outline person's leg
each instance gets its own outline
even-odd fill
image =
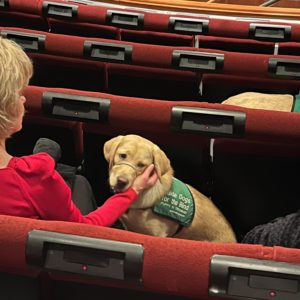
[[[83,215],[85,215],[93,211],[97,208],[97,206],[91,186],[87,179],[84,176],[80,175],[76,175],[73,183],[72,192],[72,197],[73,201],[75,204],[79,209]]]
[[[76,167],[60,163],[57,163],[55,168],[57,172],[61,175],[64,180],[71,189],[73,188],[73,186],[77,170],[77,168]]]

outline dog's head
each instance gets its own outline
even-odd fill
[[[129,188],[133,183],[136,177],[142,173],[150,164],[154,164],[160,181],[164,175],[164,174],[172,172],[172,169],[169,160],[163,151],[156,145],[150,141],[137,135],[128,135],[124,136],[118,136],[106,142],[104,146],[104,155],[109,164],[109,183],[112,189],[116,192],[122,192]]]

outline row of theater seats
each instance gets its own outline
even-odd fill
[[[85,32],[81,31],[79,26],[78,30],[74,30],[74,23],[65,22],[63,29],[57,29],[49,28],[48,30],[44,28],[37,28],[41,31],[78,36],[92,37],[113,40],[118,40],[126,42],[172,46],[195,47],[216,49],[228,51],[272,54],[289,55],[298,55],[299,51],[299,41],[294,41],[286,38],[280,39],[273,38],[251,39],[248,37],[237,37],[233,34],[228,36],[218,36],[213,33],[207,33],[199,35],[186,34],[184,35],[160,32],[142,31],[122,28],[120,29],[115,28],[116,31],[114,35],[104,34],[101,35],[94,33],[90,29]],[[22,27],[20,22],[9,24],[4,20],[0,22],[0,26],[18,27]],[[73,34],[64,28],[70,26],[74,31]],[[276,32],[280,31],[278,28]]]
[[[98,296],[138,300],[139,299],[153,300],[158,298],[166,300],[211,299],[236,299],[236,293],[242,297],[254,295],[267,295],[272,294],[288,296],[282,299],[297,299],[297,289],[294,293],[298,277],[294,275],[299,271],[299,250],[280,247],[265,247],[261,245],[233,244],[211,244],[206,242],[184,241],[149,236],[113,229],[73,223],[33,220],[24,221],[24,219],[16,217],[2,216],[0,220],[1,232],[1,239],[6,241],[1,247],[1,270],[11,272],[1,276],[1,294],[4,299],[47,300],[53,299],[60,300],[71,298],[76,300]],[[234,286],[234,280],[248,278],[249,273],[255,279],[270,279],[271,286],[246,289],[247,285]],[[54,251],[64,253],[69,265],[62,261],[55,265],[55,259],[51,260],[51,252],[54,259]],[[110,259],[123,263],[114,273],[109,266]],[[265,265],[267,269],[276,268],[273,273],[260,271]],[[92,264],[97,260],[103,263],[101,268]],[[277,277],[282,270],[288,277]],[[284,290],[286,281],[293,284]],[[272,285],[273,282],[282,283],[279,287]],[[224,290],[217,290],[220,286]]]
[[[141,32],[144,31],[148,34],[152,32],[156,33],[163,32],[188,35],[192,36],[199,35],[206,35],[249,39],[258,39],[276,41],[300,41],[300,25],[295,22],[281,21],[271,22],[267,20],[261,20],[257,22],[254,20],[241,20],[235,19],[228,21],[228,19],[208,16],[199,17],[186,13],[154,12],[144,10],[144,11],[121,7],[115,8],[110,8],[104,5],[86,5],[83,3],[59,1],[30,0],[25,2],[16,0],[2,0],[0,7],[1,25],[46,30],[59,33],[88,36],[102,37],[111,39],[118,38],[119,34],[118,28],[123,28],[130,29]],[[174,39],[170,34],[170,40]]]
[[[109,62],[130,65],[159,68],[180,70],[203,73],[246,74],[254,76],[297,79],[300,77],[299,73],[299,48],[300,43],[278,43],[278,50],[276,54],[247,53],[241,52],[232,52],[229,48],[234,47],[239,51],[239,45],[225,41],[219,48],[224,48],[229,47],[227,51],[219,50],[212,46],[221,42],[211,37],[211,42],[207,41],[203,38],[204,42],[201,48],[196,47],[149,45],[140,43],[124,42],[105,39],[74,36],[68,36],[61,34],[48,33],[41,31],[36,31],[19,28],[1,27],[1,35],[14,40],[21,44],[25,50],[29,52],[33,57],[41,55],[48,55],[49,59],[54,56],[93,61]],[[282,54],[282,48],[286,50]],[[292,53],[295,55],[288,55]]]
[[[172,100],[186,100],[220,102],[233,95],[245,91],[253,91],[271,93],[286,93],[295,94],[299,88],[300,64],[296,56],[257,54],[223,51],[219,50],[205,49],[151,45],[115,42],[103,39],[87,39],[83,37],[61,35],[17,28],[0,27],[0,34],[21,44],[33,61],[35,72],[30,84],[40,86],[68,88],[145,98]],[[223,88],[215,89],[214,85],[223,86]]]
[[[1,35],[15,40],[23,46],[34,63],[35,73],[25,93],[27,110],[23,130],[8,140],[7,149],[14,155],[29,155],[37,139],[42,136],[54,139],[60,143],[63,151],[62,162],[73,165],[82,164],[81,172],[91,181],[99,206],[109,195],[107,164],[103,155],[103,145],[109,139],[120,134],[139,134],[158,144],[170,158],[177,177],[205,193],[224,213],[232,225],[240,242],[246,232],[255,226],[298,209],[298,167],[300,163],[300,114],[241,108],[220,104],[225,98],[246,91],[299,94],[299,64],[297,51],[300,35],[299,24],[279,22],[275,27],[267,22],[243,21],[204,17],[200,23],[198,18],[178,14],[156,13],[65,2],[2,0],[0,4],[0,17]],[[80,299],[88,297],[120,297],[127,299],[217,299],[213,296],[246,297],[253,299],[268,299],[274,295],[287,299],[299,299],[299,279],[296,275],[299,269],[300,257],[298,249],[240,244],[222,244],[153,237],[117,229],[62,222],[36,220],[5,216],[0,216],[0,282],[2,299]],[[177,50],[183,50],[183,56],[173,63],[173,57]],[[123,55],[127,58],[126,62],[117,60]],[[190,56],[199,52],[205,52],[202,56]]]

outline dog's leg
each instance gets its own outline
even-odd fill
[[[127,213],[121,216],[121,221],[124,226],[127,230],[139,233],[156,236],[163,237],[168,237],[172,236],[177,232],[179,225],[175,222],[166,218],[160,216],[154,213],[153,213],[152,209],[130,209]]]
[[[125,230],[129,230],[127,225],[125,224],[128,224],[128,217],[127,213],[123,214],[119,219],[119,220]]]

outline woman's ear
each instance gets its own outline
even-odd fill
[[[104,148],[103,150],[105,159],[109,164],[109,169],[111,169],[113,162],[114,157],[117,149],[123,137],[122,135],[116,137],[111,139],[104,144]]]
[[[153,152],[154,163],[156,172],[157,172],[159,178],[169,171],[173,170],[172,169],[170,162],[165,153],[156,145],[154,145]]]

